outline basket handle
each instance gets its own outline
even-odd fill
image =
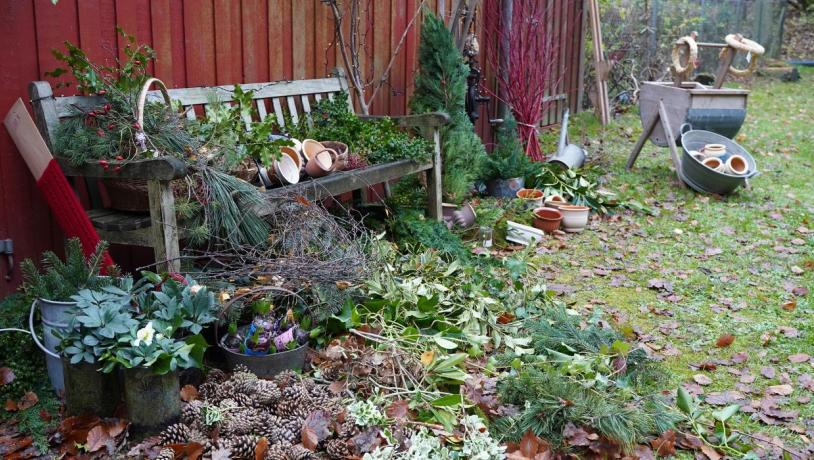
[[[172,106],[172,100],[164,83],[156,78],[152,77],[147,79],[142,87],[138,97],[137,108],[137,120],[139,127],[139,131],[143,132],[144,126],[144,112],[146,103],[146,99],[149,88],[154,84],[156,85],[163,96],[165,102],[168,106]]]

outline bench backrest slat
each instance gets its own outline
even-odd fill
[[[339,76],[317,79],[244,84],[240,85],[244,91],[254,90],[253,99],[261,121],[273,113],[278,125],[284,127],[286,118],[297,124],[304,116],[310,125],[312,121],[310,115],[312,104],[326,97],[333,101],[335,93],[348,89],[347,79],[340,72]],[[234,85],[221,85],[221,86],[169,89],[169,94],[172,99],[179,102],[186,111],[186,117],[191,120],[205,113],[205,107],[211,103],[214,94],[223,103],[229,104],[234,101],[233,93]],[[84,111],[89,111],[105,103],[102,96],[73,96],[55,97],[46,103],[45,99],[51,96],[51,88],[47,82],[34,82],[40,92],[32,99],[35,106],[48,104],[50,113],[56,112],[57,119],[73,117]],[[50,145],[54,140],[56,123],[49,123],[47,127],[47,137]],[[162,101],[159,91],[152,91],[147,94],[150,101]],[[348,99],[349,109],[353,110],[352,100],[349,94]]]

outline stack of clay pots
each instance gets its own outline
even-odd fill
[[[337,170],[341,170],[348,154],[348,146],[342,142],[330,141],[321,142],[311,139],[306,139],[301,142],[296,139],[287,139],[295,145],[281,147],[281,157],[273,162],[270,176],[279,184],[284,186],[298,183],[303,176],[314,178],[323,177]]]
[[[576,205],[571,204],[563,197],[559,195],[550,195],[544,199],[544,206],[534,209],[534,226],[539,229],[547,233],[552,233],[562,227],[565,232],[573,233],[580,232],[587,226],[590,208],[586,206]]]
[[[743,156],[735,154],[731,154],[727,152],[726,147],[722,144],[707,144],[699,150],[693,150],[688,152],[692,157],[708,168],[721,173],[737,176],[743,176],[749,173],[748,161]]]

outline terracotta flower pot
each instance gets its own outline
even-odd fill
[[[533,223],[535,227],[547,233],[552,233],[558,229],[563,218],[563,214],[559,210],[546,207],[538,207],[533,211],[534,217]]]
[[[537,189],[530,189],[522,188],[516,192],[516,198],[523,200],[526,205],[526,207],[532,209],[542,207],[543,203],[543,197],[544,195],[542,191]]]
[[[285,146],[281,148],[281,153],[285,156],[289,156],[294,162],[299,170],[302,171],[304,164],[303,160],[296,148],[292,147]]]
[[[321,143],[315,140],[311,139],[306,139],[302,141],[302,155],[306,161],[306,162],[310,162],[315,155],[320,152],[324,151],[326,147]]]
[[[720,158],[714,156],[710,156],[703,160],[702,164],[708,168],[719,172],[723,172],[725,165]]]
[[[326,148],[333,149],[337,154],[337,164],[335,168],[336,171],[344,170],[346,165],[349,153],[349,149],[348,145],[342,142],[336,141],[321,141],[321,144]]]
[[[459,209],[453,212],[453,220],[456,225],[463,227],[468,227],[474,224],[476,218],[476,214],[473,207],[468,203],[464,205]]]
[[[585,227],[587,225],[590,208],[586,206],[566,205],[562,205],[559,209],[563,217],[562,224],[566,232],[581,232]]]
[[[749,171],[749,167],[747,161],[743,156],[737,155],[731,155],[727,160],[725,164],[726,172],[733,175],[740,176],[746,175]]]
[[[312,153],[305,166],[305,170],[308,175],[313,178],[319,178],[327,175],[335,169],[337,156],[336,152],[331,149],[323,148],[321,151]]]
[[[706,144],[703,148],[702,153],[707,157],[720,157],[724,156],[727,152],[726,153],[726,148],[723,144],[719,144]]]
[[[298,184],[300,177],[300,170],[294,160],[289,155],[284,155],[279,159],[274,161],[272,165],[273,177],[282,185]]]

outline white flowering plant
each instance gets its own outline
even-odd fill
[[[110,372],[118,366],[126,368],[142,367],[151,369],[159,375],[181,368],[200,367],[208,344],[200,333],[205,326],[215,321],[218,307],[212,293],[189,278],[178,276],[163,276],[146,272],[137,284],[129,278],[122,278],[115,283],[98,291],[86,289],[73,296],[78,305],[73,309],[67,331],[61,337],[60,351],[74,364],[82,362],[101,365],[103,372]]]

